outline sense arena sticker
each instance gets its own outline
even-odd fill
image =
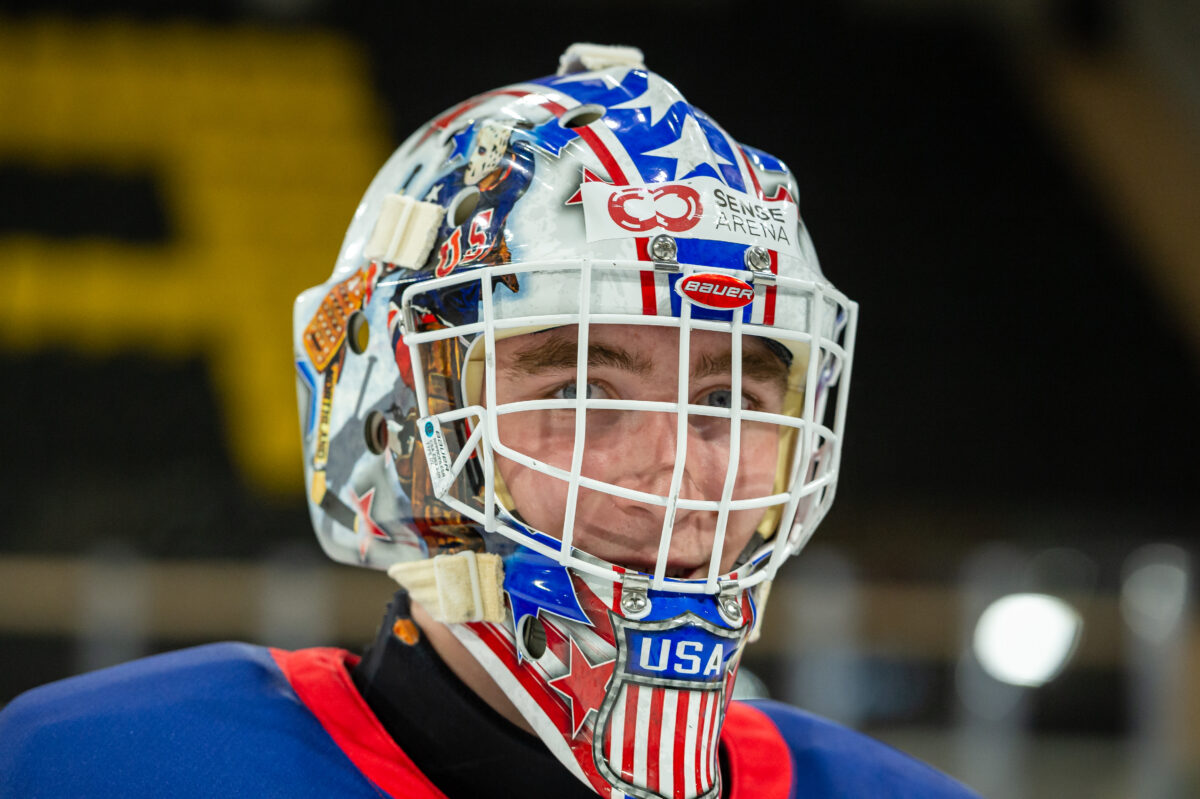
[[[754,300],[754,290],[749,284],[732,275],[713,273],[701,273],[684,277],[676,282],[675,290],[683,297],[694,304],[706,308],[720,310],[728,310],[743,307]]]
[[[597,181],[586,181],[580,187],[585,214],[587,241],[647,236],[664,233],[679,237],[720,240],[745,244],[758,244],[788,255],[800,257],[797,206],[789,200],[766,201],[735,190],[712,177],[700,177],[677,182],[627,186],[617,186]]]

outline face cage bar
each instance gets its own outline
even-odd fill
[[[441,502],[485,527],[573,569],[618,582],[626,573],[590,556],[585,559],[572,554],[573,525],[579,486],[666,508],[651,588],[712,595],[731,588],[743,590],[773,578],[785,558],[802,550],[833,502],[838,475],[857,319],[857,304],[828,284],[774,275],[777,288],[809,294],[808,330],[743,323],[738,308],[731,313],[732,322],[692,320],[690,302],[682,301],[680,317],[652,316],[630,313],[592,313],[587,302],[594,269],[641,273],[648,268],[644,261],[536,261],[483,267],[406,286],[401,297],[401,333],[410,353],[420,417],[442,425],[474,417],[475,425],[436,494]],[[587,385],[588,330],[591,324],[635,324],[680,328],[679,397],[676,403],[629,400],[589,400],[583,391],[574,399],[534,400],[497,405],[494,362],[497,329],[578,326],[577,385]],[[710,330],[732,334],[731,395],[741,397],[742,336],[746,334],[807,344],[810,348],[801,417],[744,410],[738,400],[728,409],[694,405],[687,402],[691,330]],[[669,493],[665,498],[581,476],[587,408],[668,412],[677,413],[676,459]],[[568,496],[561,540],[535,530],[534,536],[496,516],[494,453],[568,482]],[[455,337],[469,338],[483,332],[486,350],[485,387],[487,406],[473,405],[435,415],[430,414],[420,345]],[[785,493],[742,500],[731,500],[740,457],[740,426],[744,418],[798,429]],[[492,290],[496,276],[555,271],[580,270],[579,312],[495,319]],[[575,434],[570,473],[510,448],[499,442],[497,417],[505,413],[549,408],[575,409]],[[686,457],[688,416],[701,415],[731,419],[730,457],[720,501],[679,499]],[[675,515],[678,508],[719,512],[707,577],[702,581],[665,577]],[[785,505],[775,534],[744,566],[754,572],[721,580],[719,572],[729,511]],[[483,321],[418,333],[413,322],[413,297],[479,280]],[[473,451],[483,459],[483,513],[449,493]],[[747,278],[744,271],[680,263],[681,278],[701,271]],[[820,335],[827,300],[840,309],[830,339]],[[828,388],[837,387],[832,429],[815,421],[824,416]],[[819,501],[802,524],[795,521],[801,502],[819,493]],[[817,452],[812,443],[823,440],[821,469],[801,476]],[[827,357],[832,371],[825,374]],[[786,542],[778,543],[786,529]]]

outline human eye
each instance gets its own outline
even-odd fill
[[[578,383],[574,382],[570,382],[559,387],[551,392],[550,398],[572,400],[576,399],[578,394],[577,389]],[[593,382],[586,383],[585,394],[585,399],[597,399],[606,397],[607,394],[601,385]]]
[[[718,389],[705,393],[697,404],[720,408],[732,408],[732,391],[729,389]],[[755,406],[755,402],[753,397],[743,393],[741,403],[742,409],[747,410]]]

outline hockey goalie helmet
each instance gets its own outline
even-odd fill
[[[777,567],[803,546],[833,501],[857,308],[824,278],[798,211],[795,181],[783,162],[737,142],[627,48],[572,47],[556,75],[481,94],[450,109],[415,132],[382,167],[356,211],[330,280],[296,299],[294,336],[309,507],[319,540],[334,560],[387,570],[468,647],[566,767],[599,792],[645,797],[718,795],[717,743],[737,664]]]

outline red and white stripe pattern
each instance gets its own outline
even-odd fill
[[[592,625],[544,616],[548,650],[539,660],[519,659],[512,624],[476,623],[453,626],[457,635],[496,680],[555,754],[568,768],[602,796],[617,799],[628,796],[643,799],[711,799],[720,793],[718,756],[721,725],[735,675],[737,656],[732,657],[723,679],[693,689],[659,686],[614,670],[602,700],[571,693],[572,683],[562,679],[572,671],[570,645],[578,645],[591,668],[619,658],[619,635],[613,624],[620,616],[621,584],[575,576],[573,582],[580,604]],[[754,613],[747,597],[742,606],[748,620]],[[575,724],[585,707],[581,726]]]
[[[596,753],[597,764],[610,782],[634,796],[670,799],[690,799],[715,795],[719,787],[717,755],[723,704],[723,690],[682,690],[658,687],[623,679],[619,685],[609,713],[602,717],[603,730]]]

